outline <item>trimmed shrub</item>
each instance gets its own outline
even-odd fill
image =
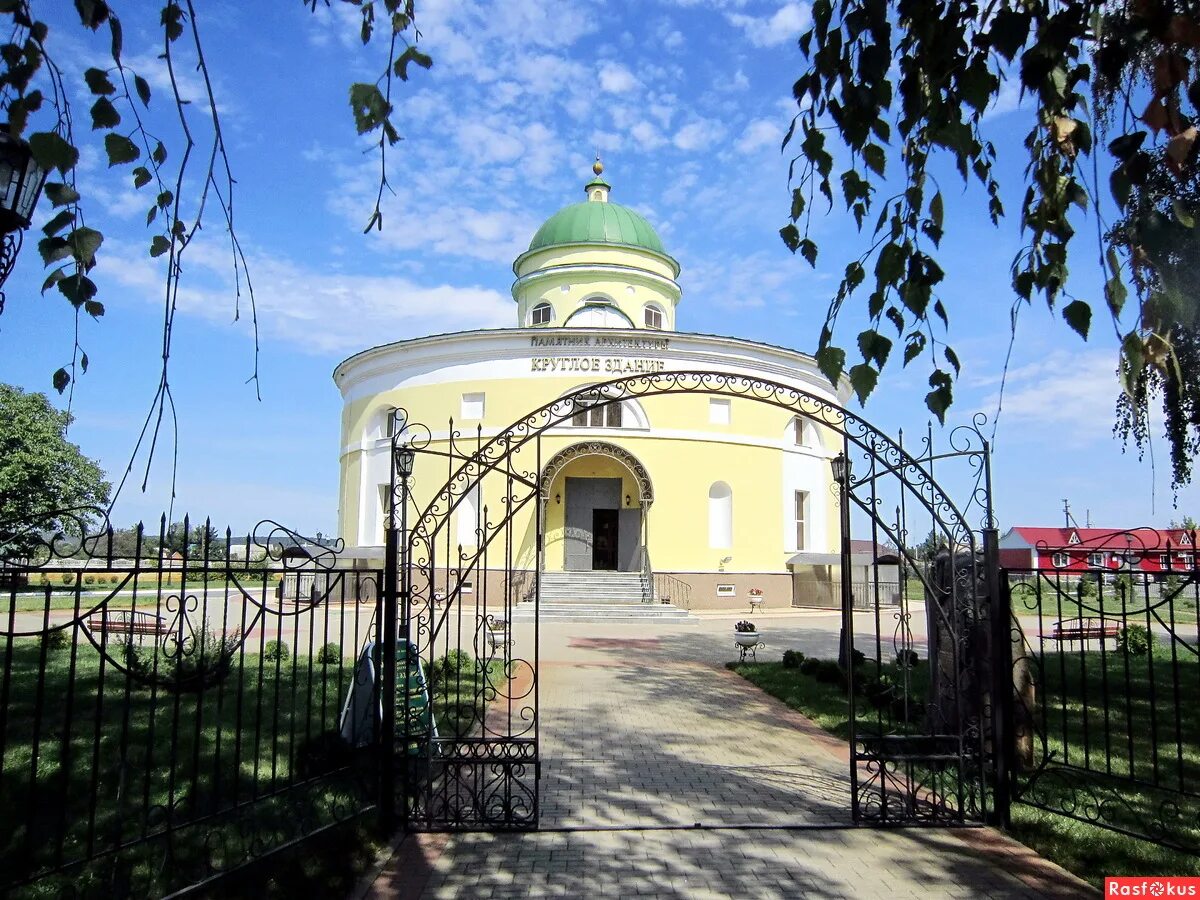
[[[89,574],[85,575],[83,579],[84,583],[90,585],[96,583],[96,576]]]
[[[783,652],[782,663],[784,668],[794,669],[798,669],[806,658],[802,652],[790,649]]]
[[[68,572],[66,572],[61,575],[61,580],[64,585],[73,585],[75,580],[75,574]]]
[[[836,661],[828,660],[820,660],[812,676],[820,683],[836,684],[843,683],[844,680],[842,671]]]
[[[897,652],[896,659],[896,665],[902,668],[915,668],[920,661],[920,657],[916,651],[910,648],[905,648]]]
[[[264,659],[272,661],[286,661],[290,655],[289,649],[285,643],[281,640],[273,640],[266,643],[263,653]]]
[[[1145,626],[1135,625],[1130,625],[1119,630],[1116,641],[1117,650],[1135,656],[1144,656],[1150,651],[1154,643],[1154,636]]]
[[[322,665],[328,665],[340,663],[341,658],[341,648],[339,644],[335,642],[329,642],[322,646],[318,652],[317,657],[317,662]]]
[[[866,660],[866,656],[862,651],[852,648],[851,653],[852,667],[856,670],[865,664]]]
[[[810,657],[806,657],[799,662],[798,669],[801,674],[810,676],[815,675],[815,673],[820,666],[821,660]]]
[[[59,628],[44,633],[41,638],[42,644],[48,651],[55,651],[63,649],[69,646],[70,641],[65,628]]]

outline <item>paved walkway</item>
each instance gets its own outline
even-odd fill
[[[735,655],[728,620],[707,620],[674,626],[543,625],[540,676],[543,771],[541,832],[521,834],[420,835],[407,838],[362,895],[371,898],[648,897],[707,898],[878,897],[882,898],[1095,896],[1087,886],[991,829],[939,830],[875,830],[850,827],[848,767],[845,746],[721,666]],[[791,645],[811,651],[836,646],[836,615],[771,622],[770,656]],[[517,629],[517,654],[533,634]]]

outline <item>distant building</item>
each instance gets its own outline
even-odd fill
[[[1099,528],[1068,528],[1029,526],[1014,526],[999,540],[999,558],[1002,567],[1079,575],[1091,572],[1110,573],[1137,571],[1154,574],[1188,571],[1195,569],[1195,532],[1174,528],[1167,529],[1141,528],[1122,530]]]

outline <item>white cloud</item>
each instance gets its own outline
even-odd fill
[[[729,14],[728,19],[731,23],[742,30],[751,44],[757,47],[765,47],[776,46],[797,37],[811,23],[811,9],[808,3],[789,2],[780,8],[771,16],[759,17],[736,13]]]
[[[635,124],[630,130],[630,135],[637,143],[640,150],[653,150],[663,145],[666,141],[653,124],[643,120]]]
[[[1080,444],[1111,437],[1114,405],[1119,389],[1115,374],[1117,350],[1098,348],[1084,352],[1053,351],[1037,362],[1010,370],[1007,377],[1000,420],[1000,428],[1012,439],[1021,433],[1036,435],[1037,442],[1045,441],[1047,434],[1054,434],[1054,441]],[[994,408],[1000,399],[999,391],[995,391],[980,402],[982,408]]]
[[[638,80],[627,68],[620,64],[611,62],[606,62],[601,65],[599,73],[599,83],[602,90],[611,93],[624,93],[635,89],[639,84]]]
[[[264,339],[288,343],[308,353],[331,355],[355,351],[384,342],[431,333],[514,324],[512,299],[491,288],[418,283],[406,277],[335,272],[311,269],[281,257],[254,254],[249,261],[256,294],[258,321]],[[178,312],[222,325],[232,323],[234,305],[228,256],[215,241],[190,244],[183,261],[190,278],[179,293]],[[107,276],[127,289],[125,295],[139,297],[150,303],[161,303],[162,267],[134,245],[125,245],[110,252]],[[249,304],[244,289],[239,327],[249,328]]]
[[[674,30],[665,35],[662,39],[662,44],[665,49],[671,51],[679,49],[684,44],[685,40],[681,32],[677,30]]]
[[[677,148],[684,151],[692,151],[705,148],[722,137],[725,129],[718,123],[710,120],[697,120],[684,126],[677,131],[672,141]]]
[[[748,124],[741,137],[737,142],[736,147],[741,153],[751,153],[768,146],[777,147],[782,137],[782,131],[774,121],[766,119],[756,119]]]
[[[983,117],[985,121],[1017,109],[1020,103],[1021,87],[1018,77],[1011,76],[1001,83],[1000,89],[990,106],[986,109]]]

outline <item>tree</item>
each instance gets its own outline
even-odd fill
[[[982,135],[981,122],[1008,78],[1018,78],[1032,113],[1023,146],[1027,161],[1019,224],[1025,243],[1012,263],[1013,337],[1019,310],[1038,295],[1086,341],[1099,298],[1077,298],[1069,288],[1068,253],[1082,218],[1091,211],[1105,281],[1102,309],[1119,338],[1117,430],[1140,449],[1147,447],[1150,404],[1161,401],[1176,486],[1188,482],[1200,441],[1200,234],[1200,171],[1196,123],[1200,100],[1200,0],[903,0],[814,0],[811,27],[798,42],[809,64],[792,89],[800,108],[782,144],[799,148],[792,162],[790,222],[780,230],[785,244],[815,266],[819,248],[810,227],[817,192],[833,208],[835,184],[861,232],[870,222],[871,245],[849,264],[828,307],[816,355],[822,371],[833,381],[846,372],[861,402],[872,392],[896,343],[903,343],[903,365],[925,358],[931,367],[926,405],[943,422],[961,363],[946,337],[952,310],[937,290],[945,275],[936,255],[947,226],[937,161],[950,162],[964,183],[978,182],[986,215],[997,226],[1005,213],[993,167],[998,149]],[[842,306],[861,286],[870,324],[855,340],[862,361],[848,366],[846,351],[835,343],[835,327]],[[1094,135],[1107,143],[1109,204],[1092,174]],[[844,145],[842,172],[834,176],[835,155],[827,145],[830,134]]]
[[[185,522],[175,522],[166,531],[163,543],[164,547],[194,560],[205,559],[220,560],[225,558],[225,539],[212,524],[200,524],[187,528]]]
[[[1181,520],[1176,520],[1172,519],[1169,523],[1170,529],[1180,529],[1190,531],[1194,531],[1198,528],[1196,520],[1189,515],[1185,515]]]
[[[110,167],[126,167],[135,189],[147,191],[148,256],[166,260],[162,362],[159,383],[133,455],[148,441],[152,458],[163,422],[176,421],[168,373],[175,312],[187,248],[214,212],[227,235],[235,278],[234,319],[246,301],[255,325],[255,360],[250,382],[258,383],[257,324],[253,287],[235,227],[233,197],[236,180],[225,146],[220,113],[213,92],[195,0],[163,0],[150,23],[162,40],[150,43],[155,55],[165,62],[171,88],[168,106],[154,111],[150,81],[126,62],[124,24],[105,0],[74,0],[81,27],[93,32],[107,31],[108,67],[72,68],[51,52],[51,29],[34,14],[32,0],[0,0],[0,21],[7,40],[0,44],[0,103],[7,121],[0,126],[15,138],[27,137],[34,159],[51,174],[44,191],[55,210],[43,224],[38,250],[48,270],[42,292],[57,291],[80,314],[100,318],[106,310],[89,275],[100,259],[104,232],[85,223],[88,201],[77,177],[83,143],[92,139]],[[410,67],[429,68],[433,61],[417,47],[414,0],[342,0],[361,11],[358,33],[364,46],[381,30],[387,47],[381,73],[374,82],[351,83],[348,97],[357,134],[377,136],[380,167],[378,195],[365,230],[383,227],[381,203],[387,184],[387,149],[401,139],[392,119],[392,81],[408,79]],[[89,359],[79,343],[77,327],[70,360],[51,375],[52,385],[61,395],[88,369]],[[82,85],[90,96],[90,139],[77,134],[76,123],[84,119],[70,101]],[[178,73],[195,70],[204,89],[202,98],[182,96]],[[319,0],[302,0],[302,4],[315,12]]]
[[[29,393],[9,385],[0,385],[0,554],[21,555],[29,550],[36,538],[33,533],[63,531],[78,534],[79,526],[92,518],[84,508],[106,505],[111,488],[100,467],[66,439],[66,431],[72,420],[70,414],[56,410],[43,393]],[[79,509],[77,516],[63,515],[62,510]]]

